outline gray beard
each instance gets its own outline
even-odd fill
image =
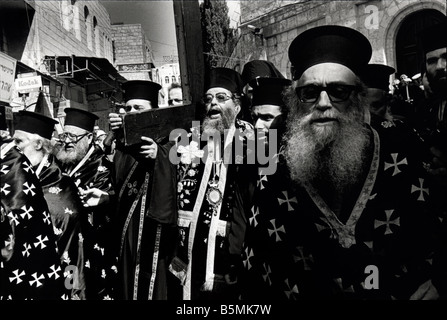
[[[87,153],[89,147],[88,143],[81,140],[76,144],[74,149],[69,151],[65,151],[65,145],[55,149],[57,151],[56,156],[57,159],[62,163],[66,165],[74,165],[80,162]]]
[[[343,190],[358,183],[363,170],[363,166],[365,162],[365,151],[369,143],[369,137],[367,129],[363,125],[363,118],[355,113],[344,115],[338,113],[337,117],[339,122],[329,127],[314,127],[309,124],[309,115],[299,115],[295,112],[290,114],[287,124],[285,157],[292,180],[299,184],[309,184],[320,190],[321,186],[336,188],[336,190]]]
[[[226,129],[222,120],[223,119],[216,119],[218,120],[211,119],[208,117],[206,117],[203,122],[202,127],[202,132],[205,134],[212,135],[216,132],[221,132],[219,133],[224,134],[224,130]]]
[[[222,110],[221,118],[217,119],[212,119],[207,116],[204,118],[202,126],[202,132],[206,134],[212,135],[216,132],[221,132],[219,133],[224,134],[225,129],[230,129],[231,125],[235,123],[236,115],[234,109],[230,108]]]

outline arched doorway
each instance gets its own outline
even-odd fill
[[[432,9],[425,9],[413,13],[407,16],[403,21],[396,36],[396,72],[398,76],[405,74],[410,77],[422,71],[422,66],[424,62],[424,58],[421,41],[421,31],[427,27],[441,21],[445,16],[439,11]],[[440,36],[446,36],[441,34],[440,34]]]

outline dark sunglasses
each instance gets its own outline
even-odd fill
[[[341,102],[345,101],[349,98],[351,94],[357,87],[353,85],[337,84],[329,84],[325,86],[310,85],[298,87],[295,89],[298,96],[301,102],[306,103],[313,103],[317,101],[322,91],[325,91],[328,95],[331,102]]]

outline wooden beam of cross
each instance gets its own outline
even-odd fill
[[[156,140],[169,136],[172,130],[177,129],[184,129],[189,131],[195,118],[195,108],[191,105],[185,105],[183,106],[176,106],[152,109],[142,111],[138,112],[125,114],[123,117],[123,124],[124,142],[125,146],[129,146],[141,143],[141,135]]]

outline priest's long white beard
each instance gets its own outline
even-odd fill
[[[350,112],[344,115],[334,109],[325,112],[324,116],[336,117],[339,121],[330,126],[314,126],[309,123],[311,118],[324,115],[316,110],[311,113],[301,115],[296,111],[291,112],[287,121],[286,144],[285,156],[291,177],[296,183],[308,183],[318,188],[321,184],[328,184],[342,190],[358,181],[365,160],[364,151],[369,142],[367,130],[363,124],[363,115],[359,112]],[[296,107],[290,110],[297,110]]]

